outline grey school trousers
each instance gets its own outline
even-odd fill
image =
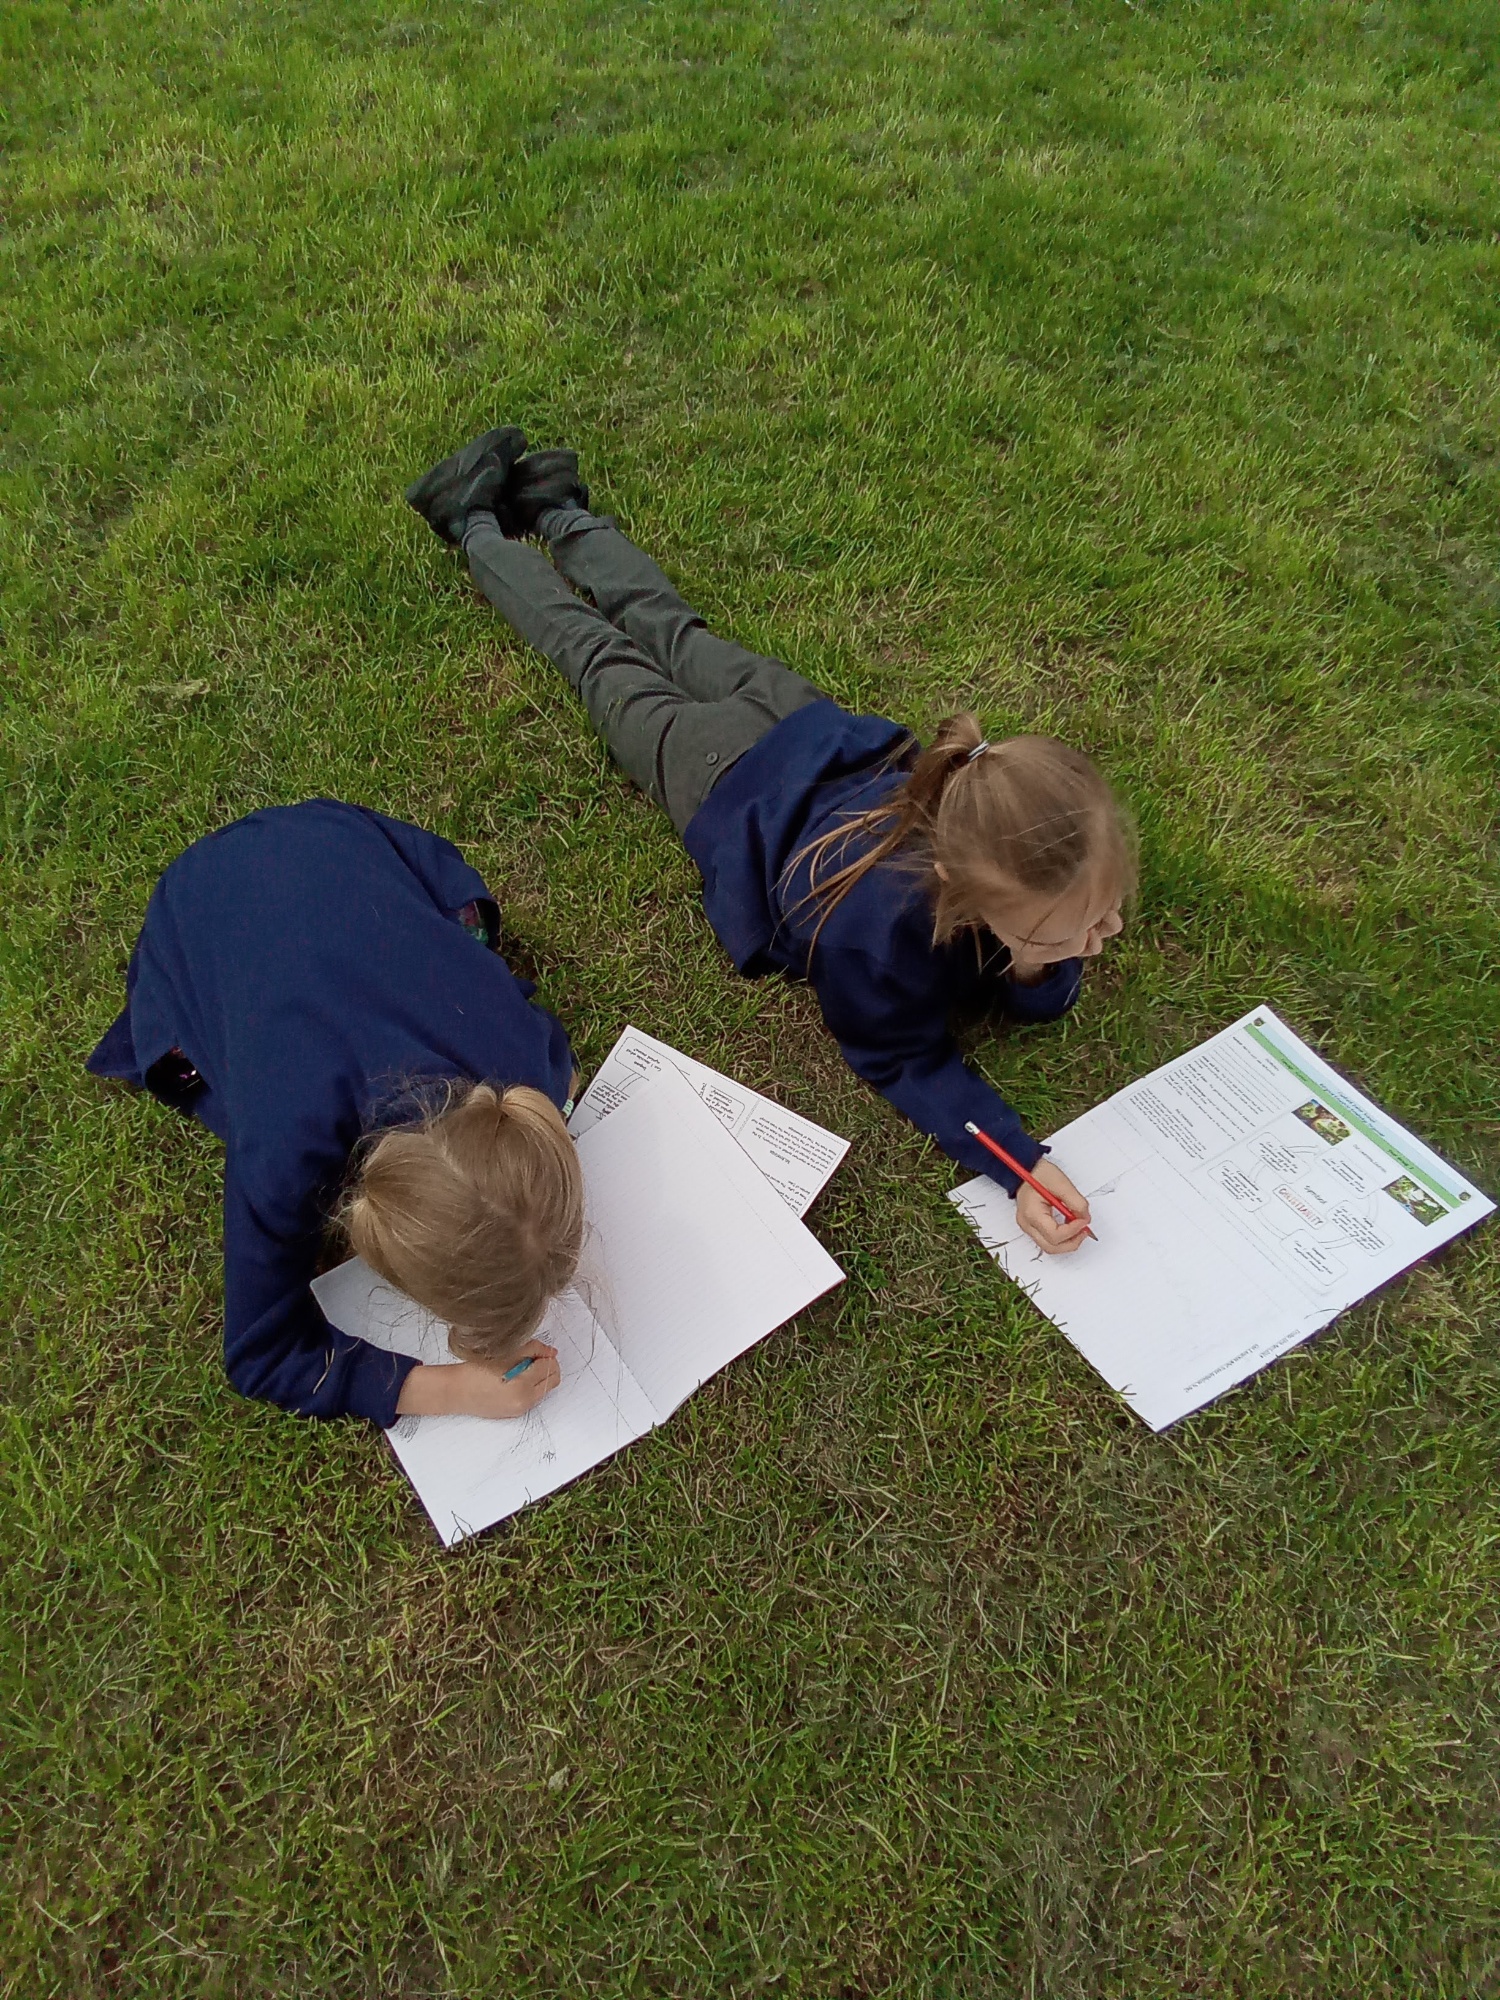
[[[782,664],[713,635],[659,568],[610,521],[575,508],[557,508],[541,517],[552,561],[531,545],[504,537],[492,514],[471,515],[463,540],[474,581],[513,628],[548,657],[582,697],[593,725],[625,773],[667,812],[680,835],[723,772],[786,715],[821,697],[819,690]]]

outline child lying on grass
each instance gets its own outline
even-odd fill
[[[1050,737],[985,741],[973,715],[951,717],[926,750],[898,723],[851,715],[786,666],[711,634],[654,563],[589,507],[574,452],[526,453],[521,431],[492,429],[415,482],[406,497],[443,540],[463,546],[475,581],[516,630],[548,656],[583,698],[594,726],[626,773],[667,811],[702,874],[707,917],[742,973],[786,972],[809,980],[848,1062],[957,1161],[1008,1186],[1027,1234],[1046,1252],[1076,1251],[1087,1231],[1088,1203],[1000,1096],[964,1063],[948,1029],[952,1012],[998,1003],[1020,1021],[1055,1020],[1077,999],[1084,961],[1122,928],[1121,905],[1133,886],[1133,857],[1122,812],[1089,759]],[[1066,1204],[1076,1220],[1062,1222],[1046,1199],[1000,1167],[968,1130],[981,1127]],[[552,561],[520,539],[535,533],[547,542]]]
[[[581,1175],[563,1119],[575,1077],[567,1035],[497,955],[498,913],[481,877],[441,838],[355,805],[318,800],[253,814],[191,845],[158,880],[128,971],[126,1007],[88,1060],[94,1074],[121,1079],[198,1119],[224,1141],[225,1367],[238,1390],[308,1416],[356,1414],[388,1427],[400,1413],[518,1417],[559,1381],[554,1349],[533,1337],[550,1300],[572,1280],[584,1232]],[[449,1325],[458,1365],[424,1366],[333,1330],[311,1295],[330,1223],[382,1275]]]

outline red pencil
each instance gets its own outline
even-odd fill
[[[1080,1218],[1071,1211],[1063,1200],[1022,1166],[1002,1147],[974,1123],[968,1121],[964,1128],[1004,1165],[1038,1193],[1069,1223],[1075,1222]],[[1085,1233],[1094,1240],[1098,1240],[1091,1227],[1086,1226]]]

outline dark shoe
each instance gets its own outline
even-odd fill
[[[514,427],[493,428],[442,461],[405,489],[405,498],[442,540],[453,545],[461,541],[469,512],[477,508],[495,508],[503,499],[506,481],[526,448],[525,433]]]
[[[535,534],[540,516],[550,508],[569,505],[588,510],[590,489],[580,480],[578,454],[570,450],[546,450],[520,457],[513,465],[505,489],[503,505],[496,511],[506,534],[516,537]]]

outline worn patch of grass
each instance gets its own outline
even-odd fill
[[[980,1042],[979,1058],[1042,1131],[1263,998],[1491,1187],[1497,1182],[1494,815],[1500,601],[1496,16],[1477,0],[839,4],[455,0],[12,0],[0,13],[4,100],[0,547],[4,753],[5,1267],[3,1991],[19,1995],[806,1996],[1474,1995],[1496,1989],[1497,1235],[1482,1231],[1168,1437],[1148,1436],[986,1263],[942,1198],[950,1170],[842,1070],[804,992],[735,980],[697,913],[692,873],[662,820],[611,773],[555,675],[511,642],[398,500],[403,481],[456,439],[502,418],[583,450],[596,491],[717,620],[856,702],[926,725],[961,698],[1003,728],[1054,727],[1101,755],[1139,811],[1145,884],[1134,926],[1065,1028]],[[851,1281],[614,1464],[478,1544],[442,1556],[376,1438],[300,1424],[232,1397],[218,1364],[217,1152],[206,1134],[91,1085],[80,1062],[120,1001],[122,963],[156,870],[229,815],[321,791],[416,818],[466,845],[589,1064],[630,1017],[850,1133],[854,1152],[813,1220]]]

